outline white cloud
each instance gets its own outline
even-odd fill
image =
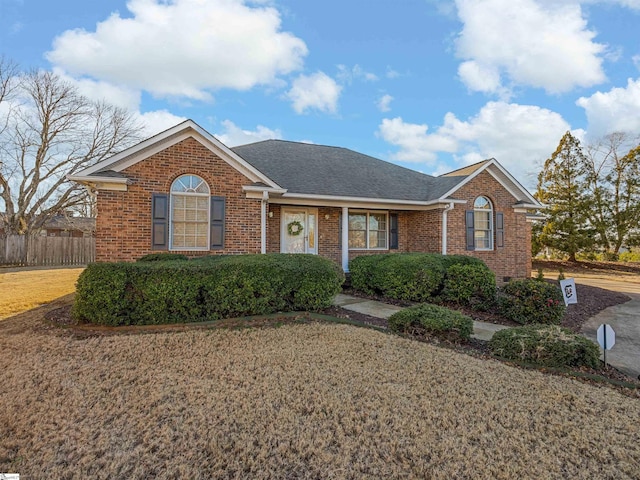
[[[96,26],[95,33],[80,29],[66,31],[56,38],[47,57],[53,64],[76,76],[85,75],[135,89],[145,90],[159,96],[179,96],[197,99],[209,99],[210,91],[222,88],[247,89],[260,84],[272,84],[280,75],[301,69],[307,50],[305,43],[290,33],[282,32],[279,12],[269,5],[249,6],[242,0],[129,0],[127,7],[133,18],[122,18],[117,12]]]
[[[143,127],[143,137],[149,137],[168,129],[188,119],[185,117],[175,115],[165,110],[157,110],[143,113],[135,112],[134,117]]]
[[[105,81],[98,81],[87,78],[76,78],[69,75],[59,68],[54,68],[53,72],[65,81],[75,85],[78,89],[79,93],[88,98],[95,101],[104,101],[115,106],[129,110],[135,110],[139,108],[141,100],[141,92],[124,86],[118,86]]]
[[[394,97],[388,94],[385,94],[380,98],[376,104],[378,109],[382,112],[387,112],[391,110],[390,104],[392,100],[393,102]]]
[[[378,81],[378,76],[373,73],[365,71],[360,65],[356,64],[351,69],[344,65],[338,65],[338,71],[337,78],[342,82],[346,84],[351,84],[355,80],[359,80],[361,79],[368,82]]]
[[[385,76],[389,79],[394,79],[400,77],[401,75],[399,72],[393,69],[389,66],[388,65],[386,71]]]
[[[441,135],[437,133],[431,134],[427,134],[428,126],[425,124],[413,124],[405,122],[400,116],[392,119],[383,119],[378,130],[378,135],[391,144],[400,147],[400,150],[392,157],[396,160],[407,162],[412,162],[432,164],[437,159],[436,152],[440,151],[455,152],[458,148],[456,139],[445,135]]]
[[[588,132],[590,137],[597,137],[618,131],[640,133],[640,78],[635,80],[629,79],[625,88],[614,88],[604,93],[599,91],[588,97],[580,97],[575,104],[585,109],[588,121]]]
[[[223,132],[214,134],[221,142],[230,147],[271,139],[282,139],[282,134],[279,129],[273,130],[259,124],[254,131],[242,129],[228,119],[221,122],[224,128]]]
[[[596,34],[587,28],[579,3],[551,2],[540,3],[533,0],[456,0],[458,15],[464,26],[456,42],[456,54],[465,61],[459,67],[459,77],[472,90],[504,95],[504,89],[510,89],[514,86],[526,86],[542,88],[551,93],[557,93],[569,91],[576,87],[588,87],[602,82],[606,79],[602,66],[603,57],[606,47],[593,41]]]
[[[541,164],[555,149],[560,139],[570,126],[558,113],[535,106],[500,102],[489,102],[475,116],[464,121],[459,119],[452,113],[447,113],[441,126],[429,134],[427,125],[404,123],[401,118],[384,119],[379,127],[378,134],[389,143],[401,148],[392,158],[401,161],[422,162],[431,165],[435,164],[438,152],[452,153],[459,164],[451,168],[436,167],[435,172],[440,173],[488,158],[495,158],[522,182],[531,188],[536,184],[532,174],[537,173]]]
[[[292,87],[286,95],[292,102],[294,110],[300,114],[304,113],[310,109],[316,109],[323,112],[330,113],[335,113],[337,110],[337,104],[342,88],[336,81],[324,73],[319,71],[311,75],[301,75],[294,80]]]
[[[103,101],[131,112],[132,117],[142,128],[142,136],[150,137],[186,120],[185,117],[175,115],[165,110],[148,111],[144,113],[140,112],[141,102],[141,92],[127,87],[119,86],[103,81],[98,81],[86,78],[75,78],[68,75],[59,69],[54,68],[54,72],[63,80],[76,86],[80,94],[94,101]]]

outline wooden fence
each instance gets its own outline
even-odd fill
[[[95,238],[91,237],[78,238],[68,237],[55,237],[11,235],[4,237],[0,237],[0,265],[47,266],[70,265],[83,265],[95,261]]]

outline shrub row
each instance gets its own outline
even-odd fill
[[[505,329],[495,333],[489,344],[491,350],[494,355],[507,359],[553,367],[586,367],[597,368],[600,364],[599,360],[600,352],[598,347],[595,343],[580,335],[574,334],[568,330],[558,326],[540,325],[527,326]]]
[[[330,306],[343,281],[342,271],[331,261],[318,256],[269,254],[207,257],[195,260],[149,261],[134,263],[100,263],[91,265],[79,276],[73,314],[78,320],[105,325],[159,324],[192,322],[287,311],[318,310]]]
[[[434,336],[451,340],[468,340],[473,331],[473,322],[471,318],[460,313],[441,306],[429,304],[423,304],[410,307],[393,314],[388,320],[389,329],[395,332],[421,337]]]
[[[471,256],[412,253],[398,253],[355,257],[350,263],[351,283],[353,288],[369,294],[379,294],[391,298],[420,302],[434,300],[438,298],[447,301],[453,301],[463,304],[482,304],[492,299],[495,295],[495,275],[481,260]]]

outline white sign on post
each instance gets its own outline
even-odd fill
[[[574,304],[578,303],[577,299],[577,295],[574,278],[560,280],[560,285],[563,295],[565,305]]]
[[[597,331],[597,340],[601,348],[603,348],[605,369],[607,366],[607,350],[610,350],[615,344],[615,333],[611,326],[607,324],[601,324]]]
[[[605,350],[610,350],[615,344],[615,333],[611,326],[607,324],[601,324],[597,331],[597,340],[601,348]]]

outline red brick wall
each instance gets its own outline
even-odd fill
[[[122,172],[133,181],[127,192],[99,191],[97,199],[96,261],[131,261],[151,252],[151,193],[169,193],[172,180],[183,174],[194,174],[200,176],[208,183],[212,195],[225,196],[226,202],[225,249],[202,252],[186,251],[187,255],[254,253],[260,253],[260,200],[246,198],[241,186],[253,183],[194,139],[189,138],[154,155],[126,169]]]
[[[497,281],[502,282],[505,277],[518,278],[528,278],[531,273],[531,225],[526,220],[525,213],[514,213],[513,206],[517,200],[492,176],[488,172],[483,172],[455,193],[455,198],[466,200],[466,205],[456,204],[454,209],[448,213],[448,219],[447,254],[456,254],[471,255],[482,259],[495,272]],[[504,216],[504,248],[495,248],[495,231],[494,235],[494,251],[466,251],[465,211],[473,209],[474,200],[481,195],[485,196],[491,200],[494,210],[494,222],[496,212],[502,212]]]

